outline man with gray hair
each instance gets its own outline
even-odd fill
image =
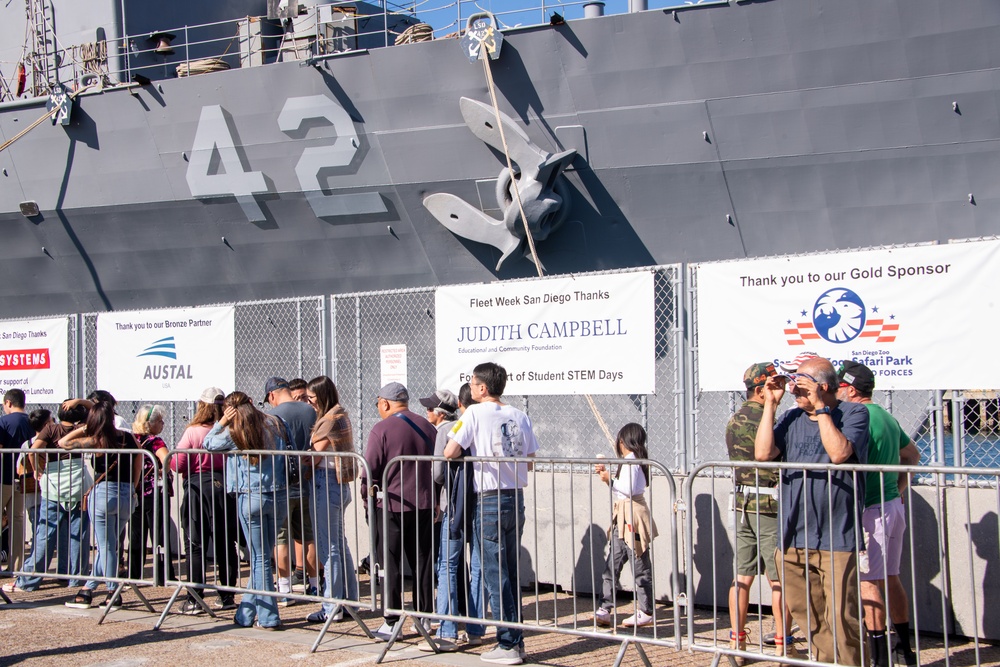
[[[365,498],[370,491],[376,498],[377,510],[374,517],[376,542],[373,551],[376,561],[385,571],[383,598],[383,625],[373,633],[379,640],[388,641],[392,636],[400,616],[394,611],[402,608],[403,575],[402,561],[404,553],[414,577],[414,608],[420,612],[432,612],[434,607],[433,590],[433,526],[434,510],[433,483],[430,461],[407,461],[392,463],[393,459],[402,456],[429,456],[433,455],[436,430],[426,419],[408,410],[409,395],[405,386],[397,382],[391,382],[380,389],[377,396],[377,409],[381,419],[371,430],[364,452],[371,479],[363,471],[361,489]],[[385,520],[382,514],[384,505],[387,511]]]
[[[864,405],[838,401],[839,378],[830,361],[816,356],[794,365],[782,365],[780,374],[767,378],[763,389],[764,408],[755,439],[755,459],[768,462],[783,456],[787,462],[828,464],[823,470],[784,469],[780,479],[779,550],[775,563],[783,577],[782,588],[789,611],[807,633],[815,660],[850,665],[862,665],[857,561],[858,545],[864,542],[860,529],[864,493],[864,474],[836,468],[842,464],[863,464],[867,462],[869,421],[868,412]],[[775,421],[775,413],[788,384],[796,404]]]

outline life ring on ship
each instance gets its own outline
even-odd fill
[[[20,97],[24,92],[26,85],[26,71],[23,62],[19,62],[16,67],[15,75],[17,83],[15,98]]]

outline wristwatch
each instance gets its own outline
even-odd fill
[[[831,412],[831,411],[830,407],[826,406],[823,407],[815,410],[814,413],[816,415],[827,414],[828,416]]]

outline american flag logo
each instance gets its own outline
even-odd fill
[[[861,339],[874,340],[873,342],[884,343],[894,342],[900,324],[887,322],[884,318],[867,320],[862,331],[857,337]],[[816,331],[813,322],[800,322],[784,329],[788,346],[804,346],[809,341],[820,340],[821,336]]]

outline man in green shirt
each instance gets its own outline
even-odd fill
[[[906,517],[901,498],[909,477],[893,472],[869,472],[866,477],[865,508],[862,519],[867,547],[867,568],[861,563],[861,594],[866,626],[871,644],[872,664],[876,667],[891,667],[886,627],[885,590],[888,582],[889,612],[899,640],[896,650],[896,664],[917,665],[917,659],[910,646],[908,599],[899,577],[900,563],[906,526]],[[838,398],[844,401],[864,404],[869,412],[869,442],[867,463],[871,465],[917,465],[920,460],[919,450],[904,432],[895,418],[871,400],[875,385],[874,373],[861,363],[845,361],[839,371],[840,383]]]

